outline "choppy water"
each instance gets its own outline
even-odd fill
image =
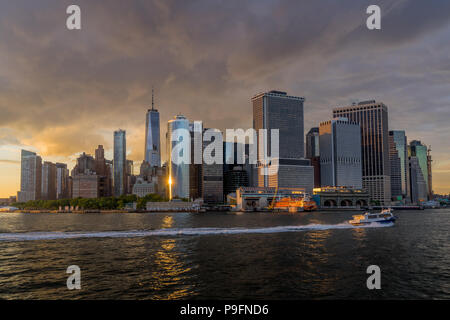
[[[0,213],[0,298],[15,299],[244,299],[371,298],[450,298],[450,247],[449,243],[450,209],[394,212],[400,218],[395,226],[374,224],[357,228],[345,223],[354,213],[320,212],[295,214],[246,213],[241,215],[221,213],[192,214],[188,213],[122,214],[36,214]],[[66,287],[66,267],[77,264],[81,269],[82,290],[70,292]],[[366,268],[373,264],[380,266],[382,273],[382,290],[368,290],[366,286]]]

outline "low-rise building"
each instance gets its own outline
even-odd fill
[[[340,207],[356,207],[354,208],[369,206],[369,194],[366,190],[362,189],[356,189],[344,187],[322,187],[320,188],[315,188],[313,192],[313,198],[321,208]]]
[[[152,181],[150,182],[145,180],[141,177],[136,178],[136,182],[133,186],[132,193],[133,194],[139,197],[145,197],[146,195],[153,194],[157,192],[157,188],[156,183]]]

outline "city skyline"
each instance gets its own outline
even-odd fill
[[[350,1],[348,6],[331,5],[330,13],[320,12],[317,21],[330,21],[324,25],[306,18],[320,6],[309,4],[263,3],[260,7],[246,4],[236,13],[236,3],[232,2],[221,12],[208,9],[224,25],[239,22],[241,27],[204,30],[199,24],[206,24],[209,14],[195,15],[192,4],[180,3],[166,4],[162,7],[152,3],[145,4],[143,12],[130,2],[129,6],[118,5],[105,8],[82,0],[79,5],[97,20],[86,20],[80,33],[73,35],[58,27],[65,4],[48,6],[44,0],[40,9],[45,15],[26,15],[18,8],[26,4],[1,4],[0,17],[4,25],[0,30],[0,62],[9,66],[0,70],[0,107],[0,198],[14,195],[20,188],[20,149],[34,151],[47,161],[67,163],[70,169],[81,152],[93,150],[99,144],[105,145],[105,158],[112,159],[113,144],[112,132],[118,128],[127,130],[128,158],[137,165],[144,159],[145,119],[143,114],[150,104],[152,83],[156,85],[161,108],[161,125],[180,112],[190,119],[200,119],[210,128],[250,128],[252,120],[250,97],[259,92],[277,89],[305,97],[305,133],[320,122],[331,118],[331,110],[337,106],[349,105],[351,100],[379,100],[389,106],[389,130],[405,130],[409,141],[418,140],[433,149],[433,188],[436,193],[448,193],[450,189],[450,157],[448,92],[450,80],[448,49],[449,11],[442,7],[408,2],[394,5],[381,1],[384,27],[396,32],[373,34],[362,31],[364,4]],[[112,23],[123,11],[129,13],[120,29]],[[286,53],[272,55],[264,51],[270,43]],[[277,11],[268,28],[262,28],[263,17]],[[412,25],[407,21],[420,11],[424,18]],[[171,24],[170,12],[185,18]],[[37,32],[46,36],[45,40],[35,41],[33,35]],[[359,48],[371,41],[376,44],[376,48]],[[233,50],[223,47],[220,42],[233,43]],[[298,20],[308,22],[308,27],[304,29]],[[91,40],[106,39],[94,45]],[[293,36],[300,45],[291,44]],[[181,5],[184,10],[176,11],[176,5]],[[277,39],[279,32],[288,34]],[[152,10],[159,16],[153,20]],[[150,76],[147,68],[154,69]],[[325,27],[325,33],[318,32]]]

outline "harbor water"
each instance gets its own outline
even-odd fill
[[[394,211],[398,219],[395,225],[382,226],[377,224],[361,227],[350,226],[347,222],[355,212],[270,213],[266,212],[234,214],[224,212],[190,213],[132,213],[52,214],[0,213],[0,299],[450,299],[450,208],[418,211]],[[68,290],[66,268],[76,264],[81,270],[81,290]],[[369,265],[378,265],[381,271],[381,290],[368,290],[366,283],[369,276],[366,272]]]

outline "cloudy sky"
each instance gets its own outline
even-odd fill
[[[332,108],[358,100],[377,99],[389,106],[389,129],[405,129],[409,140],[418,139],[432,147],[434,160],[433,174],[434,191],[444,193],[450,190],[450,0],[402,0],[390,1],[340,0],[294,1],[270,0],[147,0],[138,1],[28,0],[0,1],[0,197],[14,195],[20,186],[20,148],[39,152],[44,160],[67,162],[71,168],[79,152],[93,153],[98,144],[103,144],[110,159],[112,153],[113,131],[119,128],[127,130],[128,157],[138,163],[143,160],[145,112],[151,103],[151,87],[155,86],[157,107],[161,114],[161,135],[165,136],[167,120],[180,113],[192,120],[203,120],[206,126],[220,128],[247,128],[252,126],[251,96],[259,92],[274,89],[305,97],[305,131],[332,116]],[[382,11],[382,30],[369,31],[366,27],[366,8],[371,4],[378,4]],[[82,30],[72,31],[66,29],[66,9],[71,3],[81,6]]]

